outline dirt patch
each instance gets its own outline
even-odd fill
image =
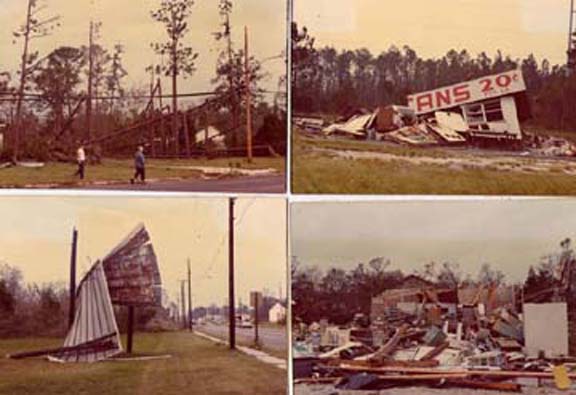
[[[388,162],[396,161],[405,162],[411,164],[424,166],[433,165],[446,167],[457,171],[466,169],[493,170],[508,172],[535,173],[551,172],[572,175],[576,175],[576,162],[570,160],[517,157],[495,156],[487,156],[463,155],[459,157],[447,157],[407,156],[390,153],[368,151],[346,150],[340,150],[314,147],[311,151],[327,156],[349,160],[376,160]]]

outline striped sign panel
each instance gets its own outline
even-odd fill
[[[122,347],[112,303],[108,289],[107,281],[102,263],[98,261],[85,276],[79,285],[76,298],[77,302],[74,322],[67,335],[62,349],[50,356],[50,360],[62,362],[95,362],[100,361],[122,352]]]

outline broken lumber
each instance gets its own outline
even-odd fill
[[[27,352],[22,352],[14,354],[8,354],[6,358],[13,359],[21,359],[37,357],[53,354],[64,354],[72,352],[86,352],[94,350],[100,351],[107,350],[110,344],[109,341],[112,337],[116,336],[116,333],[112,333],[76,346],[47,349]]]
[[[449,385],[459,387],[463,387],[475,389],[481,389],[501,391],[512,392],[521,392],[522,387],[519,383],[501,382],[489,382],[466,379],[456,379],[458,380],[449,379],[447,383]]]
[[[332,360],[327,360],[324,364],[331,367],[337,367],[341,364],[345,364],[350,366],[367,367],[381,367],[385,366],[390,367],[406,367],[431,368],[439,366],[439,361],[431,359],[432,360],[408,361],[386,360],[381,362],[377,362],[370,360],[351,360],[336,359]]]
[[[378,373],[429,374],[435,374],[441,372],[445,373],[466,374],[473,376],[511,378],[516,378],[520,377],[529,378],[554,379],[554,376],[552,372],[515,371],[507,370],[494,371],[482,370],[467,370],[463,369],[445,370],[440,371],[440,370],[432,368],[420,368],[384,366],[385,367],[364,367],[364,368],[347,364],[339,365],[340,369],[345,371],[362,372]],[[576,373],[571,373],[567,376],[572,379],[576,379]]]
[[[431,360],[442,353],[445,349],[449,347],[449,342],[445,341],[431,350],[419,360],[422,361],[427,361]]]
[[[395,351],[398,346],[399,342],[406,333],[408,329],[408,324],[404,324],[395,330],[394,334],[388,341],[388,342],[379,348],[369,360],[377,363],[381,363],[385,360]]]

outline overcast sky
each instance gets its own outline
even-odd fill
[[[466,49],[474,55],[482,51],[493,54],[499,49],[515,57],[523,57],[532,52],[540,59],[545,56],[554,64],[564,64],[566,60],[570,0],[404,0],[400,1],[384,0],[294,0],[294,20],[300,25],[307,26],[312,36],[316,38],[317,46],[332,45],[339,49],[354,49],[365,47],[377,54],[394,45],[399,46],[408,45],[425,57],[439,57],[451,49]]]
[[[491,200],[482,201],[449,201],[322,203],[296,203],[291,208],[291,255],[296,256],[304,265],[317,265],[324,270],[333,266],[349,270],[361,262],[367,263],[373,257],[383,257],[392,260],[392,269],[400,269],[407,273],[422,269],[424,264],[434,261],[440,263],[447,261],[458,263],[464,272],[475,276],[481,264],[488,263],[505,273],[510,281],[523,281],[530,266],[539,263],[540,257],[558,251],[560,241],[567,237],[576,239],[576,201],[572,199],[540,200]]]
[[[125,81],[126,86],[148,86],[150,79],[144,70],[148,65],[159,60],[150,47],[151,42],[165,41],[168,37],[161,25],[150,18],[150,10],[157,9],[161,0],[39,0],[40,4],[46,5],[46,9],[39,14],[43,17],[59,15],[62,26],[49,37],[32,40],[31,49],[39,51],[42,57],[61,45],[74,46],[87,45],[90,17],[102,22],[101,37],[97,42],[111,51],[118,42],[125,46],[124,65],[129,74]],[[243,48],[244,25],[249,26],[251,53],[260,61],[281,54],[286,49],[286,29],[287,11],[286,0],[235,0],[232,18],[233,38],[237,48]],[[199,54],[196,74],[181,83],[181,93],[211,90],[211,80],[215,75],[217,57],[224,44],[216,42],[212,34],[220,29],[217,0],[196,0],[189,22],[190,32],[186,37],[186,43],[193,47]],[[0,70],[17,71],[23,44],[12,45],[12,32],[25,21],[26,0],[0,0]],[[275,59],[264,62],[263,67],[269,75],[262,87],[271,90],[277,90],[278,78],[286,73],[285,59]],[[164,90],[168,91],[170,86],[167,79],[164,83]]]
[[[91,263],[103,257],[140,223],[144,223],[149,231],[158,259],[163,286],[173,301],[180,292],[179,280],[186,277],[186,260],[190,258],[192,269],[192,292],[195,306],[225,303],[227,299],[228,259],[228,200],[224,198],[160,198],[78,197],[74,198],[54,197],[2,197],[0,201],[0,261],[21,269],[27,283],[68,282],[72,227],[77,226],[79,232],[78,259],[79,279],[90,267]],[[236,283],[237,297],[247,304],[250,291],[267,289],[271,295],[278,296],[280,287],[286,296],[286,208],[284,198],[242,198],[236,202]]]

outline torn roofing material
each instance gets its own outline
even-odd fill
[[[339,123],[333,124],[324,129],[323,131],[326,135],[330,135],[339,133],[362,137],[366,136],[366,130],[370,128],[376,116],[376,113],[370,113],[372,114],[360,115],[356,115],[354,116],[344,123]]]
[[[66,337],[63,348],[49,357],[52,361],[65,362],[94,362],[104,360],[122,352],[122,347],[118,327],[115,319],[114,312],[102,263],[98,261],[81,281],[76,297],[77,301],[74,321]]]

